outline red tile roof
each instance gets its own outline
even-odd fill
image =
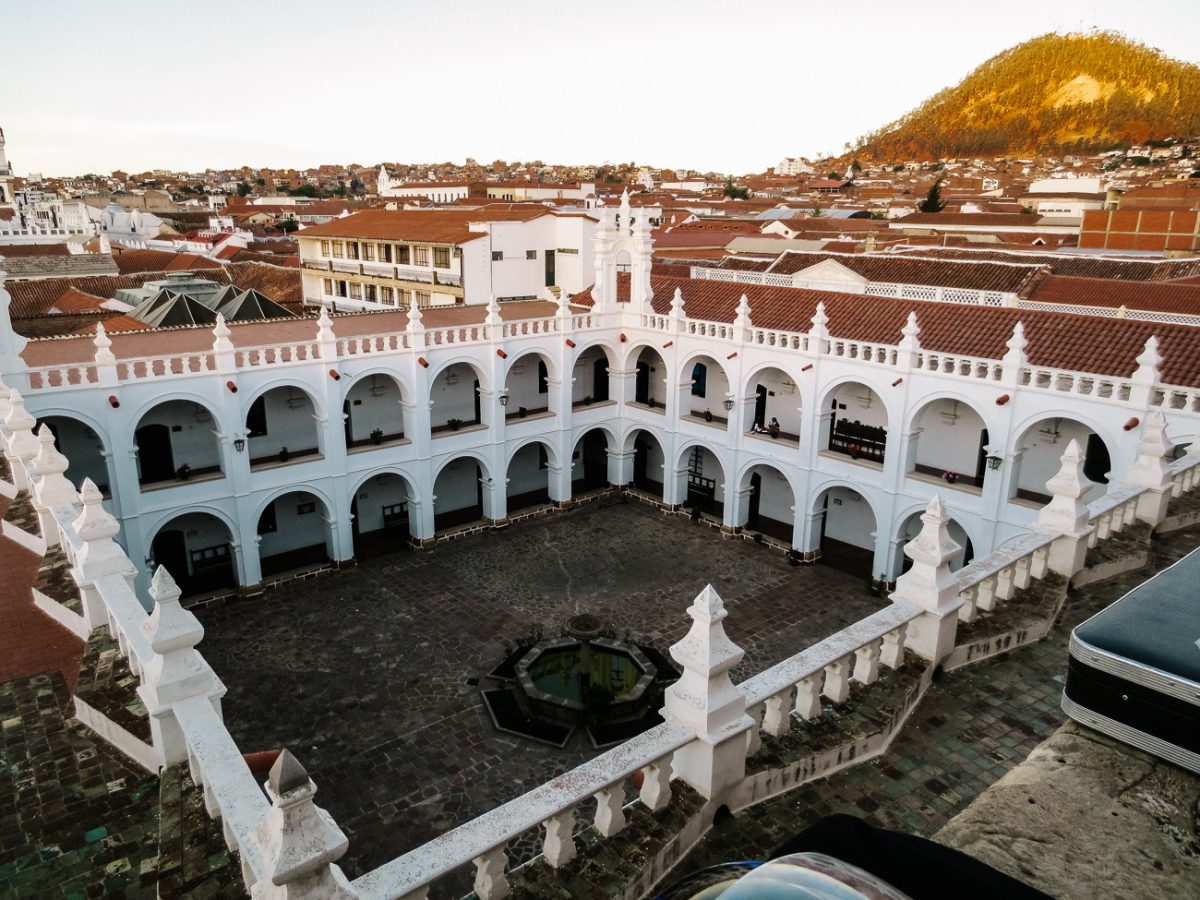
[[[776,274],[794,274],[826,260],[833,260],[872,282],[952,287],[980,290],[1022,293],[1043,271],[1036,265],[1008,264],[919,258],[893,254],[844,254],[824,252],[784,251],[767,271]]]
[[[1050,312],[893,299],[827,292],[676,278],[652,275],[653,309],[667,315],[675,288],[681,288],[688,317],[732,323],[741,294],[747,294],[753,324],[779,330],[808,331],[818,302],[824,302],[833,337],[889,344],[898,343],[909,312],[917,312],[921,346],[930,350],[1000,360],[1016,323],[1022,321],[1029,344],[1026,351],[1031,364],[1122,377],[1130,376],[1149,336],[1157,337],[1162,358],[1161,377],[1164,383],[1185,386],[1200,386],[1200,329],[1189,326]],[[628,275],[618,277],[619,300],[628,300]],[[591,305],[591,288],[572,300]]]
[[[125,275],[146,272],[189,271],[204,269],[219,268],[220,263],[197,254],[187,253],[178,253],[149,249],[133,249],[114,253],[114,259],[121,274]]]
[[[101,304],[105,303],[107,298],[84,292],[72,286],[56,299],[50,309],[59,314],[69,314],[93,312],[101,309]]]
[[[469,230],[469,223],[504,221],[529,221],[547,215],[555,215],[554,211],[539,205],[524,205],[520,207],[487,206],[474,210],[447,209],[443,210],[365,210],[344,218],[303,229],[295,234],[298,239],[328,237],[412,241],[446,244],[462,244],[486,236],[480,232]]]
[[[64,243],[56,243],[54,244],[16,244],[0,246],[0,257],[59,256],[70,256],[68,246]]]
[[[1187,285],[1170,282],[1126,281],[1096,278],[1083,278],[1053,275],[1047,277],[1036,286],[1029,299],[1036,301],[1100,307],[1187,314],[1200,316],[1200,285]]]
[[[1172,260],[1119,258],[1076,253],[1044,253],[1014,250],[923,247],[919,249],[898,251],[907,256],[978,261],[1011,262],[1046,266],[1056,275],[1140,281],[1164,280],[1200,275],[1200,258]]]

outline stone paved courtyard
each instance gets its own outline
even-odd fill
[[[507,530],[473,536],[422,552],[402,552],[343,571],[286,585],[252,601],[198,611],[207,631],[200,648],[227,686],[225,720],[244,752],[288,746],[309,769],[319,789],[318,798],[351,837],[343,868],[354,877],[594,756],[581,732],[562,750],[494,731],[473,681],[501,662],[506,648],[538,625],[550,636],[575,612],[597,613],[633,639],[665,651],[691,624],[684,611],[704,585],[711,582],[729,606],[728,632],[748,653],[733,677],[739,681],[881,607],[861,580],[822,566],[794,567],[780,553],[745,540],[723,540],[717,531],[639,503],[607,498],[570,513],[520,522]]]
[[[783,842],[830,813],[846,813],[862,817],[872,824],[929,838],[987,788],[1027,758],[1030,752],[1067,720],[1060,707],[1070,629],[1200,545],[1200,529],[1191,529],[1155,540],[1149,566],[1072,592],[1057,624],[1043,641],[945,675],[934,683],[889,751],[877,760],[814,783],[757,806],[714,829],[681,863],[674,877],[724,861],[767,858]]]

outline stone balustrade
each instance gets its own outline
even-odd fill
[[[428,843],[354,880],[353,887],[364,900],[387,900],[422,897],[430,884],[461,866],[473,863],[476,873],[474,888],[479,900],[497,900],[507,893],[507,842],[537,827],[544,828],[543,855],[549,865],[558,869],[575,856],[574,827],[577,807],[593,797],[598,801],[593,827],[600,836],[611,837],[624,827],[624,782],[636,772],[643,772],[640,802],[653,811],[670,803],[671,756],[695,738],[693,734],[668,722],[656,727],[525,794],[435,838]]]
[[[848,699],[851,680],[868,686],[878,680],[880,664],[896,670],[903,664],[906,629],[909,623],[923,614],[919,607],[900,601],[867,617],[741,683],[739,687],[745,695],[747,707],[755,725],[749,734],[748,753],[752,755],[760,748],[759,729],[775,737],[785,735],[798,720],[813,720],[821,715],[823,697],[835,705]]]

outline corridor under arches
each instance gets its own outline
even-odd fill
[[[154,566],[163,566],[175,581],[184,597],[213,593],[224,593],[236,591],[238,586],[238,576],[231,535],[224,521],[210,513],[196,511],[185,513],[169,520],[158,529],[151,542],[151,556]]]

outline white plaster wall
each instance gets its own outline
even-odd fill
[[[404,432],[400,390],[395,380],[383,374],[365,376],[351,388],[347,395],[351,427],[351,440],[366,440],[377,427],[387,435]]]
[[[85,478],[90,478],[104,492],[108,491],[110,478],[103,454],[103,446],[99,437],[85,424],[65,417],[51,416],[42,420],[54,426],[58,439],[58,450],[67,457],[69,463],[65,475],[78,490]]]
[[[715,416],[723,417],[727,415],[723,406],[724,401],[730,392],[728,378],[720,363],[708,356],[693,359],[686,363],[681,376],[684,382],[690,382],[694,366],[698,363],[707,366],[707,375],[704,395],[694,395],[690,391],[685,395],[682,413],[692,412],[700,415],[707,409],[711,410]]]
[[[464,303],[484,305],[488,303],[493,292],[489,244],[488,236],[484,234],[478,238],[461,245],[461,266],[463,275]]]
[[[158,531],[178,530],[183,532],[185,546],[188,556],[188,572],[183,574],[192,575],[191,552],[230,543],[230,536],[225,524],[214,516],[202,513],[189,513],[172,520],[164,525]]]
[[[529,354],[513,361],[507,376],[506,387],[509,392],[509,402],[504,412],[511,413],[523,406],[530,410],[548,407],[549,401],[549,390],[539,393],[538,364],[541,359],[538,355]],[[546,371],[549,375],[549,366]]]
[[[752,396],[755,392],[753,388],[760,385],[767,389],[766,408],[764,419],[764,424],[770,421],[772,417],[777,418],[783,431],[795,434],[800,432],[801,415],[800,410],[802,404],[799,390],[793,379],[779,369],[765,369],[756,376],[756,384],[746,391],[746,396]],[[755,400],[751,400],[752,408]]]
[[[311,398],[300,388],[277,387],[269,390],[265,395],[266,436],[248,438],[248,450],[251,459],[277,455],[284,446],[292,452],[319,448],[318,427],[314,417],[314,408]],[[242,424],[244,430],[245,422],[244,418]]]
[[[873,549],[875,545],[873,536],[877,526],[870,505],[856,492],[848,488],[836,487],[829,490],[829,505],[826,513],[825,536],[863,549]]]
[[[152,424],[163,424],[171,428],[170,437],[174,465],[176,469],[186,463],[195,469],[219,464],[219,451],[215,432],[218,427],[207,410],[190,401],[172,400],[158,405],[147,412],[138,423],[137,428]]]
[[[475,505],[478,501],[479,473],[477,460],[469,457],[460,457],[447,464],[438,475],[434,489],[435,499],[435,513],[443,513]]]
[[[324,543],[326,538],[325,512],[321,500],[305,492],[291,492],[276,499],[274,503],[276,515],[277,531],[261,535],[260,556],[266,557],[289,551]],[[302,515],[298,513],[298,506],[305,503],[315,503],[315,511]]]
[[[664,457],[662,449],[655,438],[647,433],[643,433],[642,440],[648,446],[646,459],[647,461],[646,472],[648,479],[663,483],[668,474],[664,472]],[[669,477],[674,477],[672,472]]]
[[[503,252],[503,260],[491,262],[493,293],[501,300],[513,297],[538,296],[545,291],[545,250],[557,248],[557,239],[554,216],[548,215],[526,222],[494,222],[489,224],[491,252]],[[525,257],[528,250],[534,251],[537,258],[530,260]]]
[[[1017,445],[1026,449],[1019,461],[1018,487],[1044,494],[1048,493],[1045,483],[1061,468],[1061,457],[1072,439],[1077,441],[1081,451],[1086,452],[1088,438],[1092,431],[1085,424],[1064,417],[1059,424],[1057,437],[1041,433],[1041,429],[1053,430],[1055,419],[1047,419],[1037,423],[1028,430]],[[1088,495],[1091,500],[1100,495],[1102,488]],[[1112,456],[1114,449],[1110,446],[1109,451]]]
[[[572,402],[578,402],[589,396],[595,396],[594,364],[597,360],[603,359],[608,366],[606,353],[599,347],[591,347],[584,351],[574,365],[572,372],[573,381],[572,390]],[[612,394],[611,389],[612,380],[610,377],[610,399]]]
[[[368,480],[356,493],[357,507],[357,520],[359,531],[364,533],[384,528],[383,507],[407,502],[409,498],[407,486],[403,478],[395,474],[385,473]]]
[[[509,465],[507,491],[510,496],[547,488],[548,484],[549,468],[539,468],[539,444],[534,443],[523,446],[515,455]]]
[[[985,426],[981,417],[967,404],[946,399],[939,399],[928,405],[919,417],[918,422],[921,432],[918,438],[916,459],[917,463],[972,476],[976,472],[981,433]]]
[[[881,398],[865,385],[857,383],[846,383],[838,386],[833,395],[839,405],[836,414],[838,420],[857,421],[865,425],[888,427],[887,409]]]
[[[777,470],[767,466],[755,466],[750,473],[761,475],[761,492],[759,498],[759,514],[773,520],[791,523],[794,519],[793,507],[795,503],[789,484],[782,474]]]
[[[475,389],[474,384],[477,376],[472,367],[465,364],[455,364],[438,374],[430,390],[430,398],[432,405],[430,412],[430,422],[433,427],[445,425],[450,418],[457,418],[470,423],[474,418]],[[450,384],[451,376],[456,376],[456,383]]]
[[[650,346],[642,349],[638,357],[638,362],[648,363],[650,370],[648,396],[660,405],[665,403],[668,395],[667,382],[667,368],[662,358]],[[628,399],[633,400],[632,395]]]

